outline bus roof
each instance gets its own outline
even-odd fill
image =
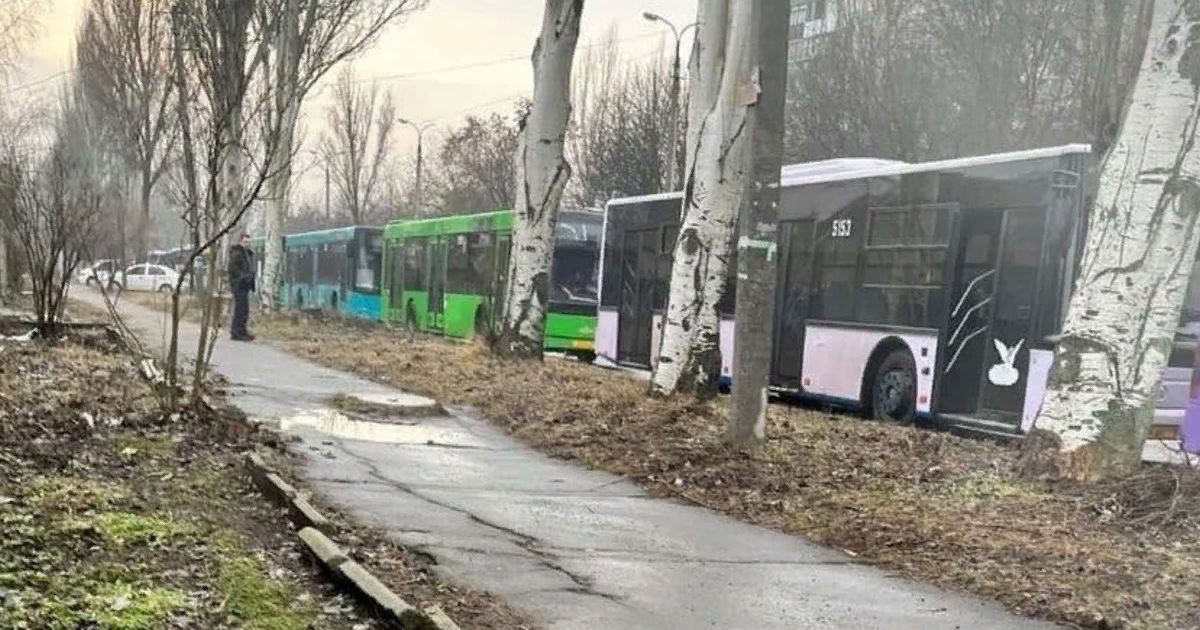
[[[948,170],[1062,156],[1073,154],[1089,154],[1093,150],[1089,144],[1070,144],[1045,148],[984,155],[930,162],[916,163],[874,158],[841,158],[788,165],[781,168],[781,187],[792,187],[810,184],[853,180],[869,177],[880,177]],[[605,205],[612,206],[683,198],[683,191],[669,192],[612,199]]]
[[[285,246],[292,246],[315,245],[325,243],[346,241],[353,240],[357,230],[383,230],[376,226],[364,226],[357,225],[352,226],[285,235]]]
[[[479,231],[483,227],[490,230],[512,229],[513,223],[513,210],[507,209],[478,213],[462,214],[422,219],[400,219],[389,222],[385,229],[385,237],[403,236],[425,236],[437,234],[461,234]],[[572,208],[560,210],[560,217],[571,216],[585,216],[601,222],[603,210],[596,208]]]
[[[1091,154],[1091,146],[1087,144],[1069,144],[1059,146],[1028,150],[1000,153],[930,162],[916,163],[895,162],[891,164],[882,164],[873,168],[850,169],[837,173],[788,173],[788,166],[783,169],[781,179],[781,187],[791,187],[817,183],[825,183],[858,179],[868,177],[884,177],[926,172],[960,170],[965,168],[1056,157],[1073,154]]]
[[[385,236],[417,236],[422,235],[468,233],[478,231],[482,222],[489,229],[501,229],[511,227],[513,210],[496,210],[487,212],[455,215],[422,219],[400,219],[389,222],[385,228]]]

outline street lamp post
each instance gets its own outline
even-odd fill
[[[681,83],[681,64],[680,51],[682,35],[690,28],[696,26],[695,22],[687,25],[681,30],[677,29],[672,22],[661,16],[647,11],[642,14],[645,19],[652,22],[662,22],[672,29],[675,40],[671,93],[670,138],[670,162],[668,166],[667,191],[674,191],[677,185],[676,180],[678,168],[678,139],[677,134],[679,123],[679,107]]]
[[[397,121],[413,128],[417,132],[416,166],[415,180],[412,213],[413,211],[414,217],[421,207],[422,199],[421,195],[422,189],[423,132],[434,124],[432,122],[416,123],[404,118],[398,118]]]

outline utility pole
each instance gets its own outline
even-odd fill
[[[666,191],[670,192],[675,191],[677,184],[677,177],[679,169],[679,159],[678,152],[679,144],[677,135],[679,124],[681,79],[681,36],[690,28],[696,26],[695,22],[687,25],[681,30],[676,29],[673,23],[658,14],[644,11],[643,16],[646,20],[653,22],[661,22],[667,25],[673,32],[675,41],[672,76],[672,83],[670,95],[669,160],[667,172],[667,184]]]
[[[785,101],[790,4],[788,0],[753,0],[752,68],[757,76],[743,77],[742,88],[758,86],[757,103],[749,108],[747,128],[752,134],[752,168],[739,223],[737,250],[737,287],[735,309],[737,316],[734,344],[732,412],[726,440],[737,447],[755,446],[765,440],[767,401],[774,333],[778,255],[777,251],[784,109]]]
[[[412,205],[412,215],[415,217],[421,208],[422,200],[422,171],[423,149],[423,132],[432,126],[433,122],[416,123],[404,118],[398,118],[397,121],[413,128],[417,134],[415,188]]]
[[[324,182],[325,186],[324,190],[325,196],[325,217],[328,222],[331,216],[330,199],[330,191],[331,187],[330,172],[329,157],[325,155],[324,162]]]

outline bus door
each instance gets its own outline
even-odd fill
[[[445,237],[430,237],[429,242],[429,274],[426,322],[427,329],[433,331],[442,331],[444,327],[445,286],[447,241]]]
[[[1028,338],[1031,331],[1041,249],[1044,207],[966,211],[962,212],[957,249],[953,258],[953,288],[948,306],[939,370],[942,375],[937,386],[938,412],[974,415],[993,422],[1019,427],[1023,405],[1028,359]]]
[[[776,301],[776,312],[773,366],[771,384],[792,388],[799,388],[801,374],[804,339],[804,324],[808,311],[808,299],[812,269],[813,241],[813,219],[780,222],[780,255]]]
[[[621,254],[618,317],[617,358],[619,362],[633,364],[649,368],[651,364],[651,350],[653,326],[653,301],[660,228],[637,229],[624,231]]]
[[[400,319],[403,315],[403,299],[405,271],[405,248],[404,241],[393,240],[385,242],[388,299],[387,310],[392,318]]]

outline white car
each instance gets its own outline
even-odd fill
[[[134,291],[149,291],[168,292],[173,291],[179,279],[179,273],[167,266],[152,264],[136,264],[126,269],[124,273],[124,282],[117,282],[122,289]]]

